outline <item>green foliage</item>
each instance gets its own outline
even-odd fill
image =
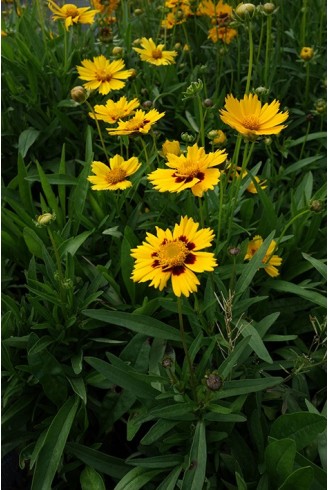
[[[3,167],[2,199],[2,455],[17,455],[25,487],[35,490],[105,490],[215,490],[324,490],[326,483],[326,405],[325,401],[326,277],[326,179],[325,54],[326,28],[324,2],[276,2],[277,9],[269,15],[258,1],[253,17],[185,15],[186,2],[175,15],[181,20],[172,30],[161,25],[172,8],[160,1],[124,0],[109,14],[117,20],[109,24],[106,15],[98,14],[91,25],[74,24],[67,31],[62,20],[54,21],[48,7],[37,0],[29,5],[5,3],[2,14],[2,92]],[[161,290],[131,279],[135,261],[130,252],[159,229],[171,231],[183,216],[192,217],[200,228],[211,228],[214,237],[208,251],[214,254],[219,266],[200,274],[196,293],[176,298],[169,281]],[[224,148],[229,158],[217,167],[221,171],[218,183],[198,198],[188,189],[181,192],[157,192],[148,179],[149,172],[167,167],[162,143],[177,140],[183,153],[196,142],[208,153]],[[229,93],[240,100],[248,87],[264,104],[279,101],[281,111],[290,111],[285,127],[279,134],[263,135],[251,142],[222,122],[219,114]],[[90,109],[125,95],[128,100],[137,97],[144,112],[154,108],[165,114],[148,133],[119,136],[108,135],[109,123],[89,117]],[[86,82],[78,78],[77,66],[102,54],[112,61],[123,58],[126,68],[136,70],[121,90],[104,95],[91,91],[85,104],[71,99],[71,89]],[[92,164],[118,155],[127,160],[136,156],[142,166],[128,178],[132,185],[124,190],[95,191],[91,187]],[[174,65],[156,66],[143,61],[133,49],[143,35],[177,52]],[[228,43],[208,37],[216,21],[230,23],[238,34]],[[259,234],[264,241],[246,261],[250,241]],[[209,132],[223,130],[227,139],[219,146]],[[313,58],[305,61],[299,55],[303,46],[313,47]],[[276,278],[269,267],[277,254],[282,260]],[[233,10],[240,2],[230,1]]]

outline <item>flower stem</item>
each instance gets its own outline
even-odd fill
[[[253,39],[252,30],[252,25],[249,21],[248,25],[249,39],[249,59],[248,70],[245,94],[248,94],[250,89],[250,84],[252,76],[253,61],[254,49]]]
[[[268,88],[269,83],[268,76],[270,65],[270,61],[269,59],[271,47],[271,37],[272,21],[272,17],[270,14],[267,18],[267,22],[266,41],[265,60],[264,73],[264,83],[266,88]]]
[[[306,109],[308,105],[309,95],[309,91],[310,73],[310,66],[309,62],[306,62],[306,67],[305,65],[306,71],[306,75],[305,92],[305,107]]]
[[[179,321],[180,331],[180,336],[184,351],[187,361],[189,367],[190,375],[190,382],[194,398],[194,400],[197,404],[198,399],[197,396],[196,385],[197,385],[193,368],[185,338],[185,334],[183,321],[182,310],[181,298],[177,296],[177,301]]]
[[[106,157],[107,161],[109,161],[109,157],[106,149],[100,127],[94,110],[90,103],[87,100],[86,103],[89,109],[92,113],[94,117],[96,123],[97,129],[100,139],[103,150]]]
[[[56,261],[58,274],[59,282],[59,286],[60,300],[62,304],[62,310],[65,317],[66,317],[66,307],[65,292],[63,288],[64,276],[60,257],[56,243],[53,236],[52,232],[49,227],[47,228],[50,239],[54,253]]]
[[[199,133],[201,140],[201,146],[204,147],[205,147],[205,136],[204,121],[205,117],[204,116],[202,102],[201,98],[199,94],[197,94],[197,101],[198,105],[199,117],[200,133]]]

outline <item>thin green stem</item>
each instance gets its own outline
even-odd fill
[[[310,121],[308,121],[306,130],[306,134],[305,134],[303,143],[301,149],[299,157],[299,160],[301,160],[303,156],[304,151],[307,140],[308,135],[310,130]]]
[[[264,20],[262,16],[261,23],[260,38],[259,40],[257,54],[256,60],[256,64],[257,66],[259,62],[262,49],[263,38],[264,34]]]
[[[305,209],[296,215],[287,223],[278,239],[277,238],[276,245],[277,248],[286,232],[291,225],[299,218],[305,214],[309,213],[312,211],[309,209]]]
[[[99,123],[94,110],[90,103],[87,100],[86,103],[89,109],[92,113],[94,117],[96,123],[97,129],[100,139],[103,150],[106,157],[107,161],[109,161],[109,157],[105,146]]]
[[[183,22],[182,25],[183,30],[186,42],[189,48],[188,52],[190,61],[190,65],[192,72],[194,68],[193,65],[193,60],[191,52],[189,40],[187,32],[185,25],[185,22]]]
[[[305,67],[306,71],[306,75],[305,92],[305,108],[307,108],[309,100],[309,94],[310,76],[310,66],[309,62],[306,62]]]
[[[302,47],[304,47],[306,42],[307,22],[307,11],[308,7],[307,4],[307,0],[303,0],[303,4],[302,11],[303,13],[301,23],[301,43]]]
[[[253,61],[254,51],[254,47],[252,31],[252,25],[249,21],[248,27],[249,37],[249,61],[247,79],[246,85],[245,94],[248,94],[250,90],[250,85],[252,77]]]
[[[268,17],[267,15],[267,20],[266,41],[265,59],[264,74],[264,83],[266,88],[270,87],[269,86],[269,76],[270,62],[271,40],[272,20],[272,16],[270,15]]]
[[[219,186],[219,211],[218,220],[217,239],[217,246],[218,246],[220,241],[221,235],[221,230],[223,218],[223,196],[224,192],[223,185],[223,180],[221,176],[220,175]]]
[[[51,230],[49,227],[47,229],[54,253],[57,266],[57,269],[59,281],[59,289],[60,299],[62,306],[62,310],[65,317],[66,317],[66,296],[65,291],[63,288],[64,276],[60,257],[58,249]]]
[[[199,116],[199,120],[200,130],[199,134],[201,141],[201,146],[204,147],[205,147],[205,136],[204,121],[205,117],[203,111],[202,101],[200,96],[201,95],[197,94],[197,99]]]
[[[190,382],[194,398],[194,400],[197,404],[198,401],[196,387],[197,384],[193,368],[188,349],[185,338],[184,323],[183,325],[182,307],[181,298],[177,296],[178,316],[179,318],[180,336],[184,351],[187,361],[189,367],[190,375]]]

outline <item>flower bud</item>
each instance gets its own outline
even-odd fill
[[[55,213],[44,213],[36,217],[36,226],[40,227],[45,226],[46,226],[56,219],[56,217]]]
[[[327,108],[327,104],[325,100],[323,99],[319,99],[316,101],[315,108],[316,112],[320,114],[324,114],[325,113]]]
[[[177,50],[181,49],[181,43],[177,42],[179,43],[177,43],[174,45],[174,49]]]
[[[189,143],[192,143],[194,140],[195,139],[194,136],[189,133],[185,132],[183,133],[181,133],[181,137],[182,141]]]
[[[213,106],[213,102],[212,99],[208,98],[204,100],[203,103],[204,107],[209,108]]]
[[[320,212],[323,208],[323,206],[322,201],[318,200],[313,200],[310,204],[310,210],[314,212]]]
[[[102,27],[99,32],[99,40],[104,43],[106,43],[110,42],[113,38],[113,33],[111,28],[109,27]]]
[[[259,96],[261,96],[268,95],[269,93],[269,89],[265,88],[267,87],[260,86],[258,87],[253,91]]]
[[[135,78],[137,75],[137,71],[133,68],[129,70],[130,72],[130,78]]]
[[[224,145],[227,139],[225,133],[221,130],[211,130],[207,135],[207,137],[211,140],[214,145],[219,145],[217,146]]]
[[[265,137],[264,140],[265,145],[269,146],[270,145],[272,144],[272,139],[269,135],[268,137]]]
[[[150,100],[146,100],[148,101],[144,101],[142,104],[143,107],[147,109],[151,108],[153,106],[153,102]]]
[[[308,61],[313,58],[314,54],[314,52],[313,48],[309,47],[303,47],[300,53],[300,57],[305,61]]]
[[[173,361],[172,357],[167,356],[163,358],[162,362],[162,366],[167,369],[167,368],[171,368],[173,364],[174,361]]]
[[[138,8],[134,10],[134,15],[138,16],[142,14],[143,12],[143,10],[139,8]]]
[[[183,92],[183,99],[181,100],[185,100],[189,98],[192,98],[201,92],[203,88],[203,83],[201,79],[197,79],[199,80],[196,82],[195,81],[190,84],[187,88],[185,92]]]
[[[276,8],[275,4],[271,3],[268,2],[260,6],[261,10],[261,12],[265,14],[266,15],[270,15],[275,13],[278,9],[279,8]]]
[[[122,56],[123,54],[123,48],[119,46],[115,46],[112,50],[112,54],[115,56]]]
[[[88,98],[89,94],[89,92],[82,86],[77,86],[73,88],[70,93],[71,99],[80,104],[84,103]]]
[[[181,154],[180,144],[179,141],[175,140],[171,141],[167,140],[163,143],[162,147],[162,151],[164,156],[165,156],[166,158],[167,154],[171,153],[178,156]]]
[[[235,8],[234,12],[239,20],[246,20],[252,17],[253,16],[256,9],[255,5],[251,3],[241,3]]]
[[[222,387],[223,383],[223,381],[221,377],[215,372],[205,376],[205,382],[208,389],[212,391],[217,391]]]
[[[232,247],[228,249],[229,254],[233,256],[235,256],[239,255],[240,251],[240,248],[236,247]]]

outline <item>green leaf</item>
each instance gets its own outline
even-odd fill
[[[294,294],[326,309],[327,303],[326,297],[315,291],[310,290],[306,288],[296,284],[281,280],[268,280],[268,284],[270,288],[280,291],[289,293]]]
[[[317,132],[315,133],[311,133],[294,140],[289,144],[289,148],[296,146],[305,142],[308,142],[317,139],[323,139],[325,142],[327,138],[327,132]]]
[[[55,185],[71,185],[76,186],[78,181],[77,178],[72,176],[60,174],[47,174],[47,179],[50,184]],[[25,178],[26,181],[31,182],[41,182],[41,180],[38,174],[34,174],[26,177]]]
[[[222,390],[213,394],[213,399],[220,399],[238,395],[250,393],[264,390],[275,386],[283,383],[283,378],[279,377],[265,377],[267,378],[255,379],[243,379],[224,383]]]
[[[79,403],[79,399],[74,397],[68,399],[55,416],[50,425],[43,442],[43,445],[38,455],[32,482],[31,490],[51,490],[51,486],[60,462],[65,446],[69,434],[76,414]]]
[[[323,160],[323,155],[317,155],[315,156],[307,157],[307,158],[300,160],[294,164],[290,165],[284,170],[283,174],[284,176],[295,172],[302,169],[307,166],[319,160]]]
[[[29,149],[33,144],[39,136],[40,132],[34,128],[30,127],[22,132],[19,137],[18,144],[18,151],[21,155],[24,159]]]
[[[66,447],[66,451],[76,457],[87,465],[93,468],[102,473],[110,476],[117,479],[121,478],[126,474],[129,469],[123,460],[86,446],[76,443],[68,443]]]
[[[145,445],[149,445],[154,443],[155,442],[174,427],[177,423],[177,421],[171,421],[163,419],[159,419],[150,429],[141,440],[141,444]]]
[[[90,230],[92,231],[86,231],[75,237],[72,237],[60,244],[58,248],[59,253],[61,257],[62,257],[69,253],[73,256],[74,256],[76,252],[82,245],[86,240],[94,231],[95,230]]]
[[[313,470],[309,465],[308,467],[300,468],[296,470],[290,475],[286,479],[283,483],[277,490],[308,490],[311,488],[311,484],[313,480]]]
[[[123,239],[121,245],[120,255],[121,265],[121,272],[123,279],[124,284],[127,290],[133,305],[135,302],[136,286],[135,282],[132,281],[131,276],[134,264],[134,260],[131,256],[131,250],[135,245],[135,238],[133,233],[130,227],[126,226],[124,230],[124,234]]]
[[[181,490],[198,490],[203,488],[205,478],[207,457],[206,436],[204,421],[198,421],[195,431],[188,461],[188,467],[185,471],[183,480]]]
[[[17,162],[18,178],[18,183],[19,193],[20,199],[26,211],[30,213],[34,213],[34,205],[33,207],[31,188],[27,181],[26,183],[27,172],[22,155],[19,153]]]
[[[158,395],[158,391],[151,387],[151,385],[139,379],[135,373],[131,371],[130,367],[128,371],[119,368],[99,359],[90,357],[85,357],[84,360],[94,368],[98,372],[112,383],[121,387],[135,394],[136,397],[154,399]]]
[[[103,480],[101,476],[96,470],[91,467],[87,466],[81,473],[80,476],[81,490],[106,490],[106,488]]]
[[[277,439],[290,438],[296,441],[296,447],[298,451],[310,444],[316,437],[320,433],[325,430],[326,425],[326,421],[325,417],[313,413],[303,412],[296,412],[294,413],[281,415],[279,418],[274,421],[271,427],[270,436]]]
[[[142,315],[130,313],[99,309],[98,310],[92,309],[88,309],[81,312],[85,315],[91,318],[110,324],[121,326],[135,332],[143,334],[147,336],[169,340],[180,341],[180,335],[178,330],[154,318]]]
[[[161,483],[157,488],[156,490],[175,490],[177,481],[182,470],[182,465],[178,466],[172,470],[169,474]]]
[[[86,392],[85,385],[83,378],[72,378],[66,377],[75,393],[79,396],[85,405],[86,405],[87,401],[87,396]]]
[[[311,263],[316,270],[320,273],[325,280],[327,280],[327,266],[323,261],[316,259],[309,255],[305,253],[302,253],[302,255],[307,261]]]
[[[250,336],[249,345],[257,355],[261,359],[267,363],[272,364],[272,359],[261,338],[256,328],[255,328],[249,323],[244,320],[241,320],[240,327],[241,332],[243,337],[247,337]]]
[[[238,490],[247,490],[247,485],[244,480],[242,476],[237,472],[235,472],[237,487]]]
[[[246,348],[249,344],[250,339],[250,335],[241,341],[236,345],[234,349],[231,353],[223,362],[220,366],[218,370],[218,371],[220,375],[223,379],[227,378],[230,373],[232,372],[233,368],[237,366],[238,360]]]
[[[32,229],[28,227],[24,227],[23,230],[23,236],[28,249],[33,256],[34,254],[37,258],[43,259],[43,255],[44,243],[39,237]]]
[[[294,463],[296,452],[296,444],[294,439],[285,439],[277,440],[270,443],[265,450],[265,458],[266,470],[268,474],[271,481],[277,482],[277,484],[281,484],[292,472],[294,467]]]
[[[138,490],[142,488],[150,481],[156,476],[164,470],[150,470],[138,467],[133,469],[123,477],[123,479],[115,486],[114,490]]]
[[[145,422],[154,418],[159,418],[176,420],[193,420],[196,418],[193,412],[195,408],[194,404],[189,402],[179,402],[181,403],[176,403],[172,405],[167,405],[163,407],[154,408],[150,411],[144,419]]]
[[[126,462],[131,465],[151,469],[159,468],[164,468],[164,469],[173,467],[177,465],[177,463],[182,463],[183,459],[182,455],[176,454],[168,454],[170,455],[165,455],[143,458],[135,458],[127,459]]]
[[[57,199],[55,194],[51,187],[51,186],[48,180],[48,176],[44,172],[42,168],[38,162],[36,162],[37,167],[43,192],[47,200],[48,206],[50,207],[50,211],[54,212],[56,215],[56,219],[60,227],[64,226],[63,225],[63,220],[62,213],[58,205]]]

